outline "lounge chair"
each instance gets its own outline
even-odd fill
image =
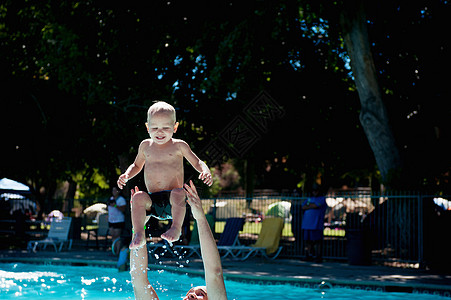
[[[189,245],[194,246],[199,245],[200,243],[198,230],[197,225],[197,221],[195,220],[193,225],[193,229],[192,231],[190,240]],[[205,215],[211,231],[214,232],[214,230],[215,224],[213,215],[209,214]]]
[[[230,250],[232,252],[232,256],[241,260],[245,260],[249,258],[260,254],[262,256],[269,259],[273,259],[277,258],[283,248],[279,244],[284,224],[284,218],[273,217],[264,219],[262,223],[262,227],[256,243],[250,246],[245,246],[231,247]]]
[[[223,233],[221,235],[219,240],[217,244],[218,251],[221,257],[221,258],[225,258],[230,255],[234,257],[234,247],[240,246],[239,239],[239,231],[241,231],[245,222],[245,218],[229,218],[226,222]]]
[[[45,239],[36,241],[30,241],[27,248],[35,253],[38,247],[38,246],[42,245],[44,250],[49,244],[53,246],[56,252],[60,252],[66,243],[69,251],[72,245],[72,239],[69,238],[69,234],[71,226],[72,219],[69,217],[65,217],[60,220],[59,219],[55,219],[52,221],[48,235]]]
[[[223,258],[233,253],[227,247],[239,246],[238,236],[243,227],[245,219],[243,218],[228,218],[226,222],[224,229],[217,244],[219,253]],[[201,257],[200,249],[200,245],[190,245],[186,246],[176,246],[175,248],[179,253],[186,250],[185,257],[189,257],[195,254],[199,257]]]
[[[90,246],[89,245],[90,238],[91,232],[95,235],[96,241],[96,248],[99,248],[99,244],[98,237],[105,237],[105,241],[104,244],[105,248],[107,247],[109,231],[108,214],[100,214],[96,216],[98,227],[94,229],[90,230],[88,230],[88,234],[87,238],[86,247]]]
[[[190,241],[188,245],[178,245],[174,246],[174,250],[173,251],[177,254],[182,255],[186,258],[190,257],[194,255],[200,258],[201,257],[200,250],[200,243],[197,225],[197,221],[195,219],[194,223]],[[206,218],[208,223],[211,231],[214,232],[214,218],[212,215],[208,214],[207,213]]]

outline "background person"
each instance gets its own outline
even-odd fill
[[[108,202],[108,215],[109,229],[109,233],[112,237],[113,244],[112,247],[114,247],[113,252],[114,253],[118,254],[121,247],[121,243],[120,239],[122,231],[125,227],[125,219],[126,199],[120,195],[120,190],[116,187],[112,187],[112,195]]]
[[[312,191],[312,197],[308,197],[302,204],[302,209],[304,212],[302,222],[303,239],[306,244],[306,251],[307,261],[315,260],[315,262],[322,262],[322,246],[324,235],[324,219],[326,210],[328,206],[326,202],[326,197],[320,194],[320,186],[315,184],[314,185]]]

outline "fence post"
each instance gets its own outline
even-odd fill
[[[217,198],[214,198],[213,203],[213,207],[212,211],[213,217],[214,230],[213,234],[216,234],[216,219],[217,221],[216,212],[216,204]]]
[[[424,198],[423,195],[419,194],[417,195],[418,199],[418,250],[418,262],[421,269],[424,265],[424,256],[423,252],[424,248],[423,237],[424,232],[423,227],[424,223],[423,212],[424,205],[423,207]]]

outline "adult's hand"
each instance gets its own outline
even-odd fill
[[[135,193],[139,192],[139,190],[137,186],[136,185],[134,189],[132,188],[130,192],[131,192],[131,197],[133,197]]]
[[[191,210],[194,218],[197,220],[200,218],[205,218],[204,212],[202,206],[201,201],[198,195],[197,190],[192,181],[191,179],[190,181],[190,185],[184,183],[184,187],[187,195],[188,200],[187,201],[190,206],[191,206]]]

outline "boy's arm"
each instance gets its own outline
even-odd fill
[[[145,157],[143,152],[144,144],[147,141],[143,141],[140,145],[138,151],[138,153],[135,159],[135,160],[119,178],[117,182],[119,188],[122,189],[126,185],[127,181],[131,179],[139,173],[142,169],[145,163]]]
[[[184,157],[188,160],[191,165],[200,173],[199,178],[199,179],[203,180],[203,182],[209,186],[213,185],[212,184],[212,178],[211,173],[207,165],[194,154],[189,146],[186,142],[182,141],[180,141],[180,148]]]

